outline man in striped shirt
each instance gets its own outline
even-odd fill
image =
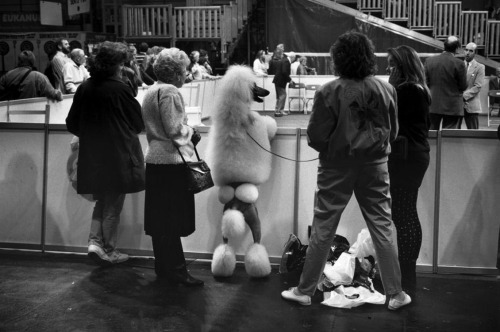
[[[54,56],[51,61],[52,68],[54,80],[55,80],[54,84],[54,88],[58,89],[62,92],[66,91],[65,90],[63,71],[63,68],[66,63],[71,61],[68,56],[70,52],[70,46],[68,40],[61,38],[56,41],[57,52]]]

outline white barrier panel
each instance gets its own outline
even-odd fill
[[[43,170],[43,150],[44,135],[42,130],[38,131],[24,130],[20,131],[0,130],[0,242],[30,244],[40,244],[41,238],[41,233]]]
[[[448,131],[443,131],[441,186],[440,195],[441,199],[439,221],[439,252],[438,262],[439,266],[454,267],[471,267],[479,269],[490,269],[495,267],[497,262],[497,252],[500,221],[500,194],[498,188],[500,188],[500,145],[497,139],[466,139],[458,137],[445,137]],[[449,135],[453,135],[454,131],[449,131]]]

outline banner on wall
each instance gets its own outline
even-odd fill
[[[68,15],[71,16],[80,14],[85,13],[89,13],[90,11],[90,0],[68,0]]]
[[[63,25],[62,11],[62,7],[61,3],[50,2],[46,1],[40,1],[40,20],[42,25],[46,25],[61,26]]]

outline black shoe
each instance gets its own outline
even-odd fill
[[[159,275],[159,277],[164,277],[169,283],[174,284],[181,284],[188,287],[192,287],[203,286],[204,282],[201,280],[195,278],[188,273],[187,270],[183,270],[185,271],[176,271],[169,273],[164,276],[163,275]]]
[[[274,117],[282,117],[283,115],[283,113],[279,112],[275,112],[274,115]]]

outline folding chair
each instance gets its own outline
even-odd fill
[[[288,107],[290,112],[291,110],[291,103],[294,99],[299,101],[299,105],[298,107],[300,113],[301,109],[301,103],[303,106],[304,102],[304,99],[306,91],[305,88],[306,87],[304,83],[297,83],[293,84],[289,84],[288,91]]]
[[[488,93],[488,127],[492,124],[500,124],[500,90],[490,90]],[[494,111],[496,114],[497,120],[492,120],[492,119],[494,115]],[[490,104],[490,100],[493,96],[494,100],[493,104]]]
[[[308,106],[310,101],[313,100],[317,90],[321,85],[306,85],[305,96],[304,98],[305,102],[304,114],[307,114],[309,110]]]

